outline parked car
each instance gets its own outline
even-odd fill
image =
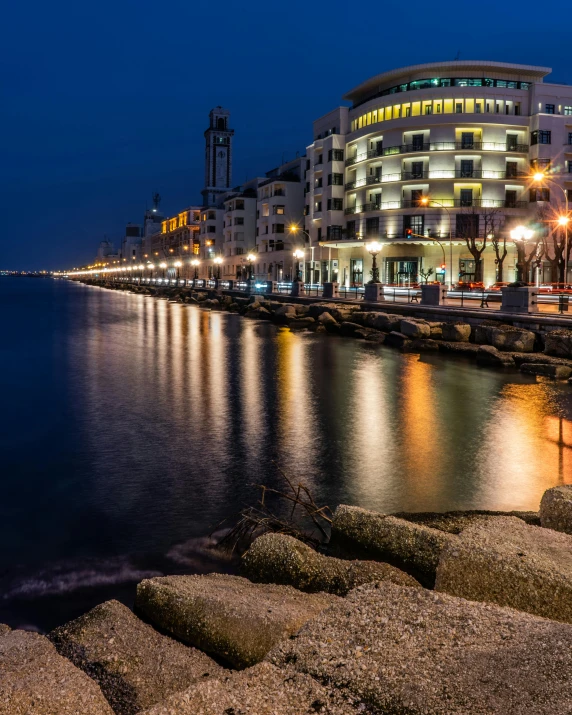
[[[539,288],[539,293],[549,294],[556,293],[572,294],[572,285],[565,283],[542,283]]]
[[[454,285],[453,290],[458,291],[484,291],[485,289],[484,283],[480,282],[468,282],[460,281]]]
[[[487,290],[491,292],[500,292],[502,288],[508,286],[510,282],[496,282],[490,286]]]

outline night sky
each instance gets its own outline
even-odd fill
[[[305,149],[311,141],[311,122],[340,103],[343,93],[377,73],[404,65],[459,58],[515,62],[553,67],[552,82],[572,83],[570,3],[560,0],[545,4],[527,1],[519,4],[486,0],[477,4],[453,2],[365,3],[333,0],[253,3],[222,0],[212,3],[136,0],[49,3],[32,0],[3,6],[0,81],[0,174],[2,206],[0,269],[35,269],[69,267],[90,261],[105,234],[117,244],[128,221],[140,222],[155,190],[163,196],[162,209],[168,214],[199,202],[203,179],[203,135],[211,107],[221,104],[231,110],[231,125],[235,130],[233,184],[261,174]]]

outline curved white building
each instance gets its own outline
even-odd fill
[[[535,219],[539,201],[564,208],[564,187],[572,200],[572,86],[544,83],[548,68],[483,61],[456,61],[412,66],[376,75],[343,96],[353,104],[351,108],[341,107],[314,123],[314,142],[308,149],[306,180],[306,226],[312,238],[310,277],[353,285],[369,281],[370,258],[363,245],[374,238],[384,245],[381,256],[382,281],[403,284],[416,280],[420,269],[433,268],[438,279],[448,282],[452,251],[452,280],[483,280],[488,285],[498,280],[492,236],[506,237],[512,226]],[[514,247],[508,239],[503,280],[514,280]],[[551,180],[541,188],[531,183],[530,176],[534,170],[548,170]],[[548,260],[540,269],[539,280],[551,280],[551,264]],[[484,238],[488,237],[480,260],[470,248],[481,249]],[[446,269],[442,270],[444,248]]]

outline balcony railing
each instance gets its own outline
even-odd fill
[[[481,170],[434,170],[432,171],[412,172],[414,171],[389,174],[385,174],[381,176],[369,176],[365,178],[346,183],[345,189],[350,190],[368,185],[392,182],[431,179],[522,179],[528,178],[528,174],[522,172]]]
[[[430,203],[429,206],[421,203],[417,200],[405,200],[375,203],[367,203],[346,208],[344,212],[347,215],[376,211],[402,209],[422,209],[461,208],[480,208],[485,209],[489,208],[493,209],[498,208],[525,209],[528,207],[528,201],[499,200],[483,199],[473,199],[471,202],[463,199],[436,199],[442,206]]]
[[[371,159],[384,156],[399,154],[438,151],[489,151],[504,152],[527,153],[529,148],[529,144],[520,144],[474,141],[472,142],[462,141],[457,142],[417,143],[405,144],[388,147],[378,150],[370,150],[361,154],[357,154],[347,159],[345,165],[350,166]]]

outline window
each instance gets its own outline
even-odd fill
[[[545,113],[550,114],[555,114],[555,105],[553,104],[546,104],[545,107]]]
[[[215,233],[216,231],[216,230],[215,226],[211,225],[208,225],[207,230],[208,233]]]
[[[314,188],[321,188],[323,184],[323,180],[321,176],[320,178],[316,179],[315,180],[315,184]]]
[[[242,247],[236,247],[235,250],[235,255],[243,255],[244,253],[244,248]]]
[[[505,192],[505,207],[510,208],[516,208],[517,192],[516,190],[508,190],[508,188]]]
[[[407,229],[411,229],[412,233],[419,235],[424,235],[424,215],[411,215],[409,216],[403,216],[403,235],[406,236],[407,234]]]
[[[476,104],[475,102],[475,113],[481,113],[482,106],[481,103],[477,102]]]
[[[414,151],[418,151],[423,150],[424,136],[423,134],[414,134],[412,137],[412,148]]]
[[[460,189],[460,206],[467,207],[472,206],[473,198],[473,189]]]
[[[272,232],[276,234],[281,234],[285,233],[285,225],[281,223],[277,223],[279,224],[273,224],[272,228]]]
[[[327,240],[342,240],[342,233],[343,227],[340,225],[333,225],[327,227]]]
[[[568,132],[568,144],[571,145],[572,145],[572,132]]]
[[[377,217],[375,218],[370,218],[366,219],[366,237],[377,237],[379,233],[379,218]]]
[[[419,189],[414,189],[416,190],[411,190],[411,203],[414,205],[421,205],[420,203],[424,195],[424,194],[423,190]]]
[[[529,200],[532,202],[544,201],[549,202],[550,200],[550,190],[547,188],[531,188],[530,191]]]
[[[321,212],[322,210],[322,202],[315,202],[314,211],[317,212]]]
[[[323,163],[323,154],[319,154],[317,157],[316,164],[314,165],[319,165]]]
[[[506,166],[506,178],[513,178],[517,177],[518,171],[518,166],[517,162],[507,161]]]
[[[479,233],[479,215],[470,213],[468,214],[456,214],[456,237],[463,238],[478,237]]]
[[[328,153],[328,161],[343,161],[344,157],[344,154],[343,150],[337,149],[330,149]]]
[[[567,173],[572,174],[572,161],[569,160],[567,163]]]
[[[543,130],[538,130],[531,133],[531,145],[542,144],[551,144],[551,131]]]
[[[521,114],[521,110],[520,103],[518,102],[516,102],[514,106],[514,113],[517,117],[518,116]]]
[[[461,160],[460,175],[461,178],[472,178],[473,176],[474,160]]]
[[[339,173],[335,173],[333,174],[329,174],[328,177],[328,185],[343,185],[343,174]]]
[[[564,115],[568,116],[572,116],[572,106],[565,106],[564,109]]]
[[[412,162],[411,167],[411,178],[414,179],[423,178],[423,161],[415,161],[417,162]]]
[[[235,217],[234,221],[234,225],[244,225],[244,218],[242,217]]]
[[[462,148],[470,149],[474,148],[474,132],[462,132],[461,139],[461,144]]]
[[[355,238],[356,234],[356,222],[355,220],[353,221],[348,221],[346,225],[346,232],[347,238]]]
[[[244,210],[244,201],[240,200],[237,200],[235,205],[235,209],[238,210]]]
[[[462,113],[463,111],[463,106],[462,102],[458,102],[456,103],[455,104],[455,113]]]
[[[426,105],[425,108],[425,115],[431,115],[432,113],[432,106],[430,105]]]
[[[214,212],[210,211],[212,212],[208,212],[208,220],[215,220],[216,216],[215,217],[215,212]]]
[[[328,199],[327,202],[327,209],[330,210],[342,210],[343,208],[343,200],[338,198],[334,198],[332,199]]]
[[[285,206],[281,205],[275,205],[273,211],[274,214],[277,215],[284,215],[285,211]]]

